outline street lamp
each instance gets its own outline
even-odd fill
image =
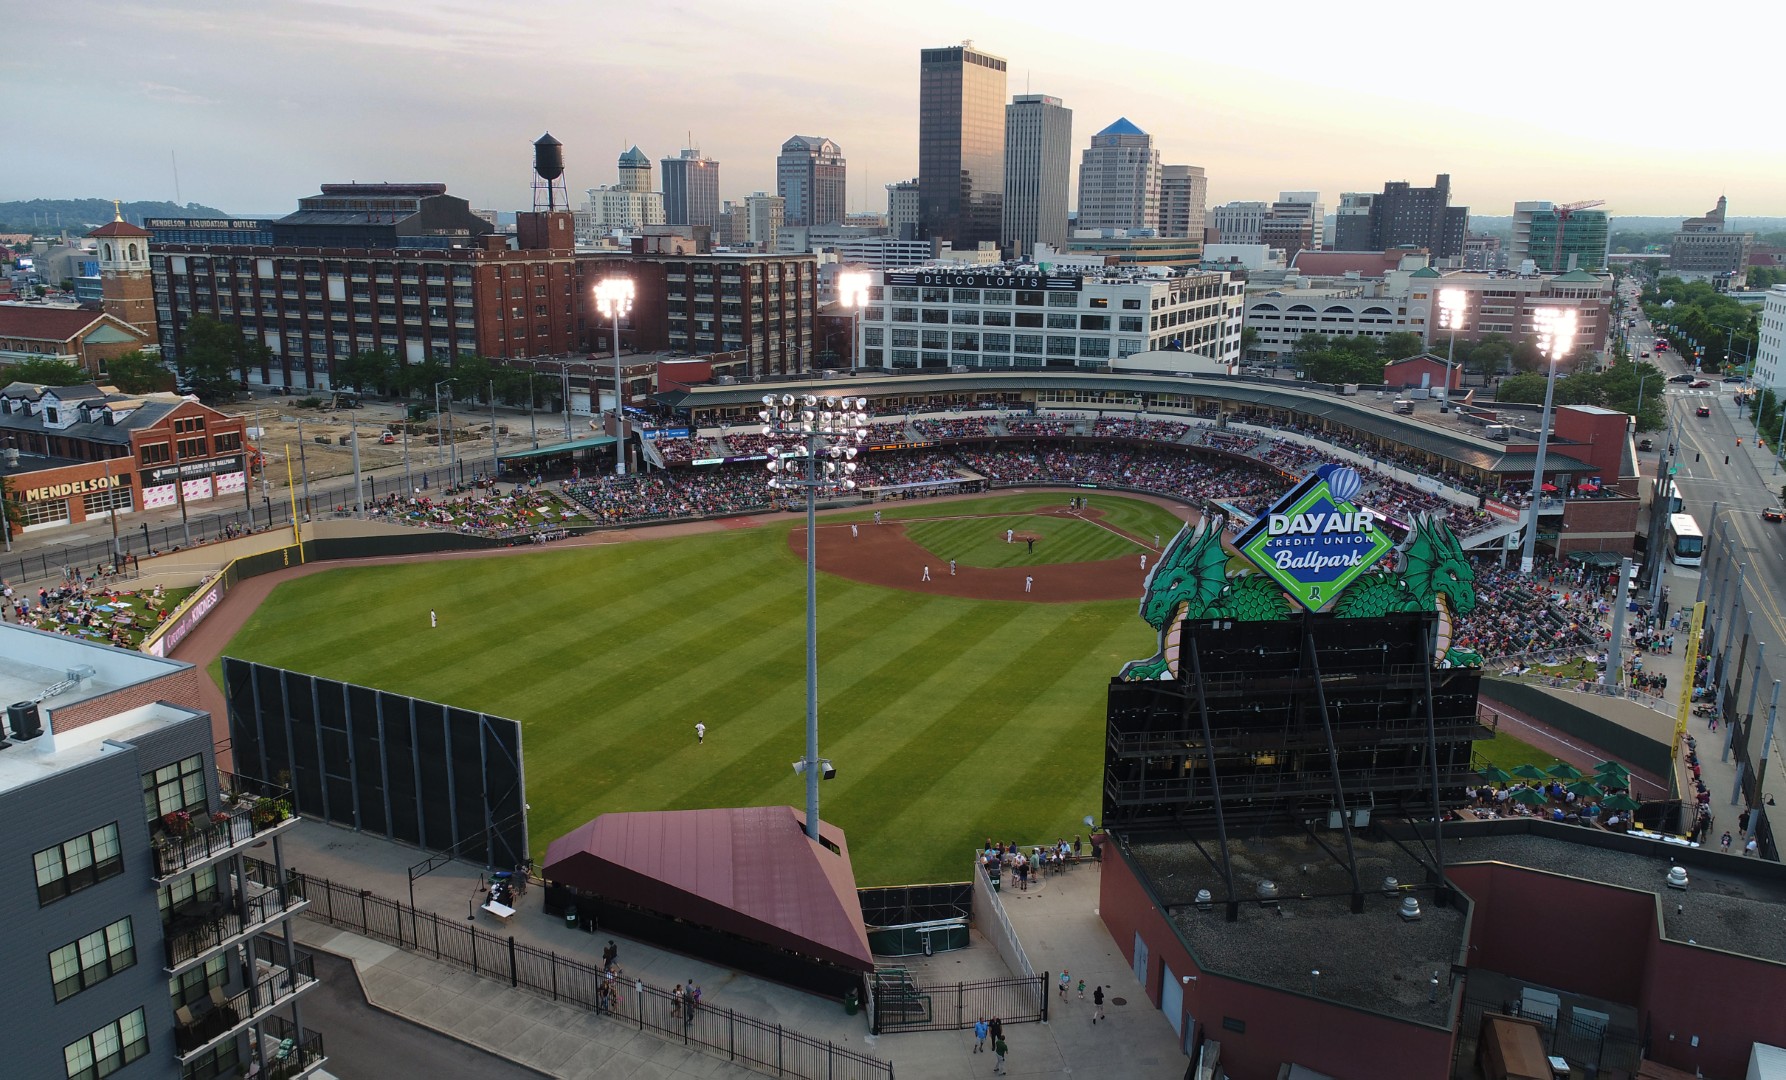
[[[818,785],[822,771],[830,771],[818,758],[816,579],[816,503],[819,493],[854,490],[855,457],[867,435],[866,397],[764,395],[759,413],[762,434],[769,440],[769,488],[778,491],[804,490],[806,517],[806,752],[796,767],[806,780],[806,835],[816,842],[819,838]]]
[[[1521,573],[1527,577],[1534,571],[1534,556],[1545,461],[1550,432],[1557,368],[1562,359],[1568,355],[1573,345],[1577,327],[1577,314],[1575,308],[1544,307],[1535,309],[1532,314],[1540,352],[1550,361],[1534,469],[1531,498],[1521,560]]]
[[[623,478],[626,474],[625,456],[626,452],[625,420],[623,412],[619,325],[629,312],[635,296],[635,288],[631,279],[622,277],[603,278],[595,287],[596,302],[601,315],[612,320],[614,356],[614,433],[617,441],[615,475]]]
[[[1468,302],[1468,295],[1465,289],[1453,287],[1438,289],[1437,299],[1440,312],[1440,326],[1450,331],[1450,338],[1447,356],[1448,366],[1453,362],[1458,328],[1462,326]]]
[[[868,299],[868,292],[871,279],[869,273],[858,271],[845,271],[837,274],[836,285],[840,305],[853,311],[852,319],[851,368],[862,368],[863,351],[861,344],[861,316]]]

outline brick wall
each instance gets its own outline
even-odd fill
[[[154,702],[162,701],[202,712],[206,711],[200,697],[200,669],[188,667],[144,682],[65,707],[51,709],[46,718],[53,732],[66,732]]]

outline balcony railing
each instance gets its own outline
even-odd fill
[[[265,1050],[271,1075],[287,1077],[292,1080],[305,1076],[322,1064],[326,1058],[322,1033],[296,1027],[284,1017],[276,1016],[268,1019],[262,1028],[263,1037],[270,1041]]]
[[[309,902],[289,891],[249,880],[240,883],[244,890],[241,906],[226,901],[191,905],[172,913],[164,926],[164,946],[167,972],[171,974],[207,958],[218,950],[274,925],[284,917],[303,910]]]
[[[183,812],[170,813],[152,823],[156,832],[152,839],[156,880],[161,881],[225,856],[293,820],[290,790],[252,779],[219,773],[226,793],[223,808],[213,814],[192,816]]]
[[[177,1055],[182,1064],[186,1064],[247,1025],[267,1015],[316,983],[313,957],[305,953],[290,968],[280,964],[257,963],[257,981],[248,988],[216,1003],[195,1018],[186,1009],[190,1022],[176,1021],[175,1046]]]

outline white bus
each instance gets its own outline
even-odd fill
[[[1677,565],[1688,567],[1697,567],[1701,565],[1704,545],[1703,534],[1692,516],[1687,514],[1672,514],[1669,519],[1667,543],[1670,558]]]

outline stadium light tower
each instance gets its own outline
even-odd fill
[[[1539,349],[1549,363],[1544,403],[1535,460],[1532,493],[1522,551],[1521,574],[1528,576],[1533,572],[1535,547],[1544,470],[1550,430],[1557,370],[1560,363],[1571,351],[1577,331],[1577,314],[1575,308],[1543,307],[1533,310],[1533,322],[1537,332]]]
[[[1440,326],[1451,331],[1447,355],[1448,366],[1453,363],[1457,333],[1463,324],[1468,304],[1468,295],[1465,289],[1453,287],[1439,288],[1437,297],[1440,314]]]
[[[825,767],[818,755],[817,712],[816,533],[816,503],[819,493],[854,490],[855,459],[867,434],[866,398],[784,394],[763,396],[759,416],[762,434],[769,440],[769,488],[778,491],[804,491],[806,517],[806,748],[803,760],[795,765],[806,781],[806,835],[816,842],[819,838],[818,785]]]
[[[635,296],[635,287],[631,279],[623,277],[610,277],[602,280],[595,287],[596,303],[602,316],[611,320],[613,329],[614,369],[614,408],[616,447],[616,476],[622,477],[626,475],[625,455],[626,451],[625,422],[622,401],[622,381],[620,351],[620,322],[629,312]]]
[[[867,302],[870,283],[870,274],[859,271],[844,271],[837,275],[836,286],[840,305],[853,311],[851,344],[852,352],[850,368],[862,368],[863,352],[861,337],[861,322],[863,309]]]

